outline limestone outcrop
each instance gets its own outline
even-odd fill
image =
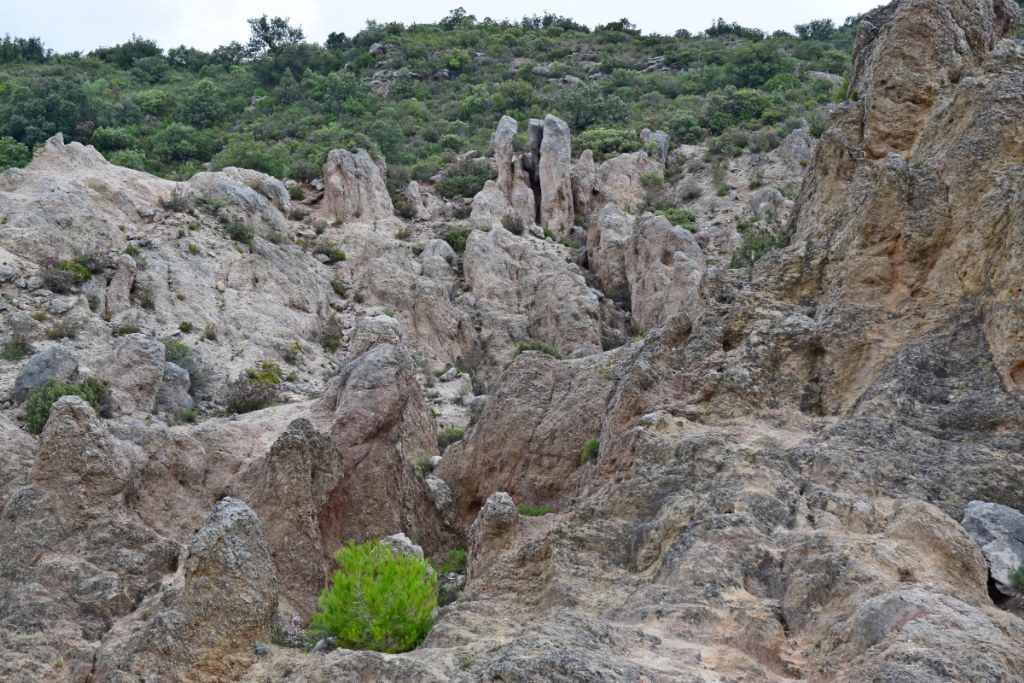
[[[366,150],[360,148],[355,154],[341,148],[330,152],[323,169],[323,175],[325,188],[324,207],[327,214],[340,221],[356,220],[365,222],[392,217],[394,209],[384,181],[384,172]]]

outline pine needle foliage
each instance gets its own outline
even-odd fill
[[[319,599],[319,611],[313,618],[314,625],[332,633],[339,647],[397,653],[413,649],[425,638],[433,624],[433,613],[437,605],[437,578],[422,558],[395,553],[388,544],[374,540],[360,544],[350,543],[336,552],[334,558],[339,567],[330,586],[324,590]]]

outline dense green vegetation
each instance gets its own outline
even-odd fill
[[[314,625],[332,634],[338,646],[351,649],[365,649],[392,653],[408,651],[420,643],[433,625],[433,612],[437,604],[437,575],[429,571],[427,562],[422,558],[393,551],[389,543],[374,540],[357,545],[353,542],[335,552],[334,558],[339,568],[335,573],[331,585],[323,591],[319,599],[319,611],[313,618]]]
[[[85,54],[51,54],[38,39],[4,38],[0,45],[0,168],[26,164],[30,150],[55,133],[96,146],[113,162],[173,178],[188,177],[211,159],[215,167],[237,165],[300,179],[317,177],[329,149],[359,145],[384,155],[396,173],[423,181],[468,148],[486,149],[497,120],[506,112],[520,119],[553,111],[569,122],[581,142],[605,156],[638,147],[637,130],[645,126],[669,131],[677,143],[717,138],[714,149],[725,155],[751,145],[770,146],[810,111],[842,94],[844,87],[804,75],[812,69],[845,76],[856,23],[852,18],[839,28],[825,19],[771,35],[720,20],[701,34],[643,35],[625,19],[592,29],[553,14],[513,21],[479,20],[456,9],[435,24],[370,23],[354,38],[333,32],[323,45],[305,41],[302,30],[279,18],[250,19],[251,39],[247,46],[234,43],[206,52],[183,46],[165,50],[143,37]],[[444,191],[463,195],[482,182],[468,166]]]

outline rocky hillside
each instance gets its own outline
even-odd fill
[[[862,18],[854,47],[850,97],[833,110],[820,141],[799,125],[773,148],[709,162],[708,144],[686,144],[670,131],[644,129],[639,150],[603,156],[558,115],[497,120],[488,158],[464,149],[448,174],[473,162],[491,177],[469,202],[440,191],[448,176],[412,182],[367,149],[336,148],[301,197],[269,174],[230,166],[175,182],[110,163],[97,149],[54,135],[21,167],[0,174],[0,308],[4,322],[0,385],[0,679],[15,681],[547,681],[1024,681],[1024,369],[1023,46],[1013,38],[1021,13],[1010,0],[899,0]],[[467,549],[468,563],[439,577],[445,598],[427,640],[404,655],[297,644],[344,543],[384,537],[441,565],[451,549]]]

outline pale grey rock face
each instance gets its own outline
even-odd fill
[[[267,198],[282,214],[287,215],[291,208],[291,204],[288,191],[283,182],[267,174],[250,169],[245,169],[234,167],[226,167],[220,172],[247,186]]]
[[[220,172],[200,172],[181,185],[179,189],[194,197],[201,196],[227,203],[222,209],[228,220],[245,223],[252,226],[261,237],[276,242],[291,241],[291,235],[284,210],[280,208],[282,199],[277,190],[287,192],[279,182],[265,175],[252,171],[242,173],[238,171],[230,172],[226,169]]]
[[[131,292],[137,270],[137,265],[134,259],[128,254],[122,254],[118,259],[116,270],[106,288],[105,295],[105,313],[108,318],[114,318],[128,311],[131,307]]]
[[[631,212],[638,211],[643,204],[647,191],[642,182],[643,175],[650,173],[663,174],[663,166],[645,152],[639,151],[619,155],[605,161],[598,165],[596,187],[598,192],[595,209],[610,203],[616,204]]]
[[[670,149],[670,138],[668,134],[663,131],[652,131],[647,128],[643,128],[640,133],[640,137],[642,142],[645,146],[650,145],[654,147],[655,151],[653,156],[663,165],[667,162]]]
[[[601,328],[600,309],[597,298],[589,288],[576,266],[566,263],[556,248],[529,237],[514,235],[498,227],[487,233],[476,231],[470,235],[463,258],[465,280],[475,299],[474,308],[480,320],[478,344],[486,364],[481,374],[488,379],[493,378],[497,369],[504,366],[519,343],[531,340],[540,340],[552,345],[566,355],[579,346],[596,351],[601,349]]]
[[[129,414],[134,412],[151,413],[156,406],[156,400],[165,372],[165,352],[163,344],[142,334],[135,333],[120,338],[115,342],[113,350],[99,365],[96,370],[98,376],[110,384],[113,410],[118,414]]]
[[[31,356],[16,378],[13,389],[12,396],[15,402],[24,401],[30,391],[51,379],[67,381],[74,377],[78,369],[78,361],[74,354],[60,344],[56,344],[45,350]]]
[[[594,209],[594,196],[597,189],[597,167],[594,161],[592,150],[584,150],[573,164],[570,178],[573,197],[573,203],[575,212],[584,216],[589,216]]]
[[[629,287],[634,322],[641,329],[648,329],[667,320],[670,316],[681,311],[693,316],[697,312],[700,286],[706,267],[704,256],[700,247],[690,232],[672,224],[663,217],[646,213],[637,221],[636,231],[630,240],[624,254],[624,267]]]
[[[330,151],[323,172],[325,187],[324,208],[326,213],[336,219],[343,221],[356,220],[365,222],[393,217],[394,209],[380,168],[366,150],[360,148],[355,154],[343,149]]]
[[[495,181],[489,179],[480,191],[474,196],[469,221],[472,226],[484,230],[489,230],[501,228],[503,219],[512,213],[512,208],[506,196]]]
[[[165,362],[162,380],[156,398],[156,409],[180,418],[193,409],[195,405],[194,398],[189,394],[191,383],[189,375],[187,370],[173,363]]]
[[[549,229],[557,235],[566,235],[573,224],[574,218],[571,179],[571,145],[569,129],[567,123],[549,113],[544,119],[543,132],[539,152],[538,177],[540,189],[540,225]]]
[[[975,500],[970,502],[967,506],[962,523],[967,532],[984,553],[989,566],[989,571],[999,591],[1008,598],[1020,593],[1020,589],[1014,585],[1010,575],[1024,567],[1024,514],[1008,506]]]
[[[588,259],[596,281],[606,296],[629,303],[633,322],[639,329],[646,330],[664,322],[680,311],[693,317],[700,308],[700,288],[706,268],[705,257],[694,236],[687,230],[673,225],[665,218],[646,213],[638,219],[628,215],[615,205],[606,205],[598,216],[595,227],[588,233]]]
[[[626,273],[626,251],[634,234],[635,218],[625,213],[618,205],[608,204],[601,210],[593,227],[587,233],[587,250],[589,266],[594,275],[594,280],[605,296],[620,301],[630,301],[630,283]]]

